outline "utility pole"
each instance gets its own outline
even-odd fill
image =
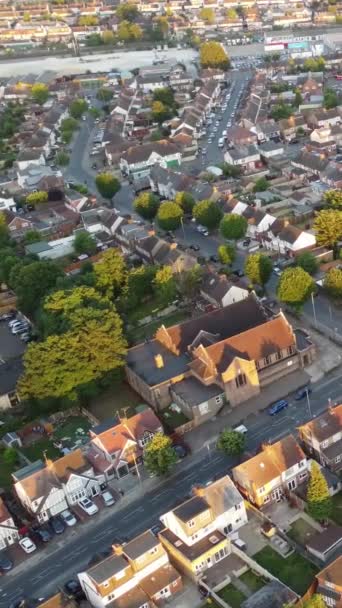
[[[316,312],[315,308],[314,297],[313,293],[311,293],[311,297],[313,312],[315,326],[317,329],[317,323]]]
[[[312,419],[312,413],[310,400],[309,395],[309,390],[307,386],[305,390],[306,394],[307,402],[309,414],[310,415],[310,419]]]

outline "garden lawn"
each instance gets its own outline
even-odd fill
[[[266,585],[261,576],[256,575],[253,571],[249,570],[243,574],[239,577],[240,580],[247,585],[252,592],[256,592]]]
[[[233,608],[240,608],[242,602],[246,599],[245,595],[232,584],[229,584],[221,590],[216,594],[220,597],[225,601]]]
[[[156,298],[152,298],[143,303],[135,309],[127,313],[128,322],[133,324],[146,317],[152,315],[161,310],[161,306],[159,300]]]
[[[339,492],[339,493],[333,496],[332,499],[332,510],[331,519],[337,524],[341,526],[342,526],[342,492]]]
[[[176,324],[181,322],[189,318],[189,313],[186,311],[178,311],[166,317],[161,317],[154,321],[146,325],[129,330],[129,336],[130,340],[133,344],[137,344],[143,341],[148,338],[152,338],[159,327],[162,325],[169,327]]]
[[[78,434],[76,430],[82,428],[86,436],[88,435],[88,432],[91,426],[91,424],[88,419],[83,416],[70,416],[61,424],[56,424],[53,433],[55,438],[60,439],[65,437],[69,437],[73,441],[80,438],[79,432]]]
[[[287,532],[288,536],[301,545],[305,546],[311,537],[317,534],[317,529],[310,525],[305,519],[300,517],[292,523],[289,531]]]
[[[164,409],[159,413],[162,418],[164,423],[168,425],[171,429],[175,429],[180,426],[190,421],[183,412],[176,412],[169,407]]]
[[[304,594],[312,583],[314,577],[318,570],[313,564],[302,557],[301,555],[294,553],[285,559],[270,547],[266,546],[254,556],[255,561],[291,588],[300,595]]]
[[[61,457],[61,453],[58,449],[54,447],[52,442],[47,438],[43,438],[27,446],[19,448],[21,452],[32,462],[40,459],[44,461],[44,451],[47,457],[53,460]]]
[[[4,462],[2,457],[3,451],[0,451],[0,487],[6,490],[12,488],[13,482],[11,475],[12,473],[20,468],[20,464],[18,463],[12,464],[8,464]]]

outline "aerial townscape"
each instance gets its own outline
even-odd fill
[[[0,0],[0,608],[342,608],[342,0]]]

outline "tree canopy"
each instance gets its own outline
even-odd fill
[[[165,230],[173,230],[177,229],[180,225],[183,217],[183,211],[181,207],[177,203],[170,201],[164,201],[160,206],[157,213],[157,220],[160,227]]]
[[[328,206],[342,211],[342,191],[340,190],[333,190],[333,189],[325,192],[323,197],[325,202]]]
[[[229,239],[238,240],[245,236],[247,228],[247,222],[246,218],[237,214],[231,213],[224,215],[220,223],[220,232],[224,238]]]
[[[154,218],[158,210],[160,202],[158,196],[152,193],[148,192],[143,192],[137,197],[135,199],[133,203],[134,210],[143,218],[148,220]]]
[[[47,86],[45,84],[41,83],[36,83],[32,86],[31,93],[34,101],[39,104],[42,105],[47,101],[49,94],[49,90]]]
[[[117,17],[121,20],[131,21],[132,22],[137,18],[138,14],[138,9],[137,5],[129,3],[123,3],[117,6],[116,13]]]
[[[63,276],[63,272],[57,264],[51,261],[40,260],[27,264],[17,264],[12,268],[9,280],[11,286],[15,291],[18,303],[18,308],[27,314],[31,315],[36,312],[41,300],[55,287],[58,278]]]
[[[313,226],[316,236],[317,243],[322,246],[333,247],[342,237],[342,210],[332,209],[325,209],[319,212],[318,212],[315,218]]]
[[[299,267],[285,269],[280,277],[277,289],[277,294],[279,299],[296,309],[299,310],[315,289],[315,285],[313,280],[309,274],[306,271]]]
[[[257,179],[253,188],[253,191],[256,192],[261,192],[266,191],[269,187],[269,182],[267,178],[265,177],[259,177],[261,178]]]
[[[316,520],[321,521],[328,519],[331,513],[332,504],[327,482],[317,462],[312,461],[311,466],[310,476],[308,484],[306,497],[308,514]]]
[[[149,442],[144,451],[144,464],[148,471],[159,476],[169,473],[176,463],[178,459],[170,438],[160,433],[156,433],[150,442]]]
[[[249,255],[246,259],[244,269],[246,275],[253,284],[255,283],[262,286],[266,284],[270,278],[272,271],[273,266],[270,257],[266,255],[259,253]]]
[[[342,270],[335,268],[331,268],[326,274],[324,280],[324,287],[331,296],[337,298],[342,298]]]
[[[26,199],[26,203],[29,204],[34,205],[42,203],[46,203],[48,200],[48,193],[45,191],[37,191],[31,193],[27,195]]]
[[[119,291],[124,284],[126,279],[126,266],[124,258],[121,252],[115,248],[111,248],[104,252],[99,260],[94,265],[94,271],[96,279],[96,285],[99,290],[110,298],[118,294]]]
[[[6,220],[5,214],[2,212],[0,212],[0,248],[4,248],[5,247],[9,244],[10,240],[10,235]]]
[[[203,43],[200,47],[200,62],[202,67],[220,68],[221,69],[226,70],[230,67],[230,63],[228,55],[226,53],[222,44],[218,42],[213,41]]]
[[[102,172],[97,175],[95,180],[96,186],[99,192],[104,198],[110,199],[121,189],[121,185],[118,179],[108,172]]]
[[[77,254],[82,254],[93,255],[96,251],[97,247],[95,239],[86,231],[81,231],[76,234],[74,242],[74,248]]]
[[[225,454],[228,455],[239,455],[243,453],[245,446],[245,438],[244,434],[234,430],[230,429],[224,429],[220,434],[217,443],[217,448]]]
[[[204,200],[195,204],[193,208],[193,216],[200,225],[204,226],[209,229],[217,228],[219,224],[222,217],[222,212],[219,206],[213,201],[208,200]]]
[[[71,117],[72,117],[77,120],[81,118],[83,114],[87,111],[88,107],[88,105],[85,99],[81,98],[77,98],[72,101],[70,105],[69,110]]]
[[[328,88],[324,90],[324,106],[326,110],[331,109],[337,107],[339,104],[339,99],[337,93],[337,92],[332,89]]]
[[[175,298],[177,294],[177,288],[176,281],[170,266],[161,266],[157,271],[155,275],[154,282],[154,289],[160,303],[165,306],[171,303]]]
[[[308,274],[313,275],[317,272],[318,268],[318,264],[316,259],[315,257],[311,252],[307,251],[299,255],[296,259],[297,266],[298,266],[304,269]]]
[[[169,119],[172,115],[170,108],[160,101],[153,101],[151,107],[152,114],[153,120],[154,120],[160,124]]]
[[[235,247],[231,244],[223,244],[218,247],[218,256],[221,263],[228,266],[232,265],[234,261],[236,256],[236,252]]]
[[[206,23],[211,24],[215,23],[215,13],[213,9],[209,7],[205,7],[200,10],[199,14],[199,18],[206,22]]]
[[[145,298],[153,293],[154,280],[157,270],[156,266],[150,265],[146,265],[131,269],[127,276],[126,282],[124,286],[120,300],[122,309],[124,311],[129,310],[133,310],[140,305],[144,298]]]
[[[184,192],[177,192],[177,193],[174,200],[178,205],[180,205],[186,215],[187,214],[192,213],[193,208],[195,204],[195,199],[190,193],[182,191]]]

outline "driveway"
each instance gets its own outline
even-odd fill
[[[21,356],[24,352],[26,348],[26,344],[17,336],[13,335],[9,329],[7,322],[2,321],[0,324],[0,359],[5,360],[15,358]]]

